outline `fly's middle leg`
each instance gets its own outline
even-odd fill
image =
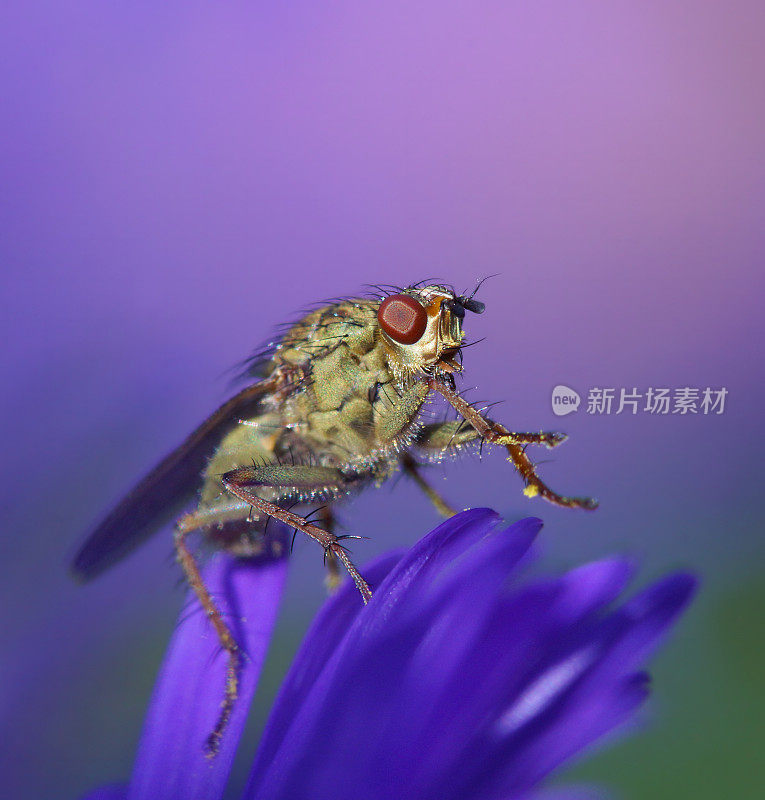
[[[342,581],[342,575],[340,569],[340,564],[334,553],[328,552],[326,559],[327,573],[325,577],[325,583],[328,593],[333,594],[337,591]],[[319,515],[325,528],[330,534],[334,534],[335,522],[335,518],[330,508],[326,507],[322,507],[319,511]]]
[[[447,518],[455,515],[457,511],[449,505],[447,501],[432,487],[420,473],[420,466],[412,456],[408,453],[404,453],[400,459],[402,468],[407,475],[412,478],[417,485],[430,500],[439,514]]]

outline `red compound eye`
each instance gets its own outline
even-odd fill
[[[427,326],[427,314],[422,305],[409,295],[397,294],[387,298],[381,303],[378,313],[378,321],[382,329],[390,338],[399,343],[408,345],[413,344],[421,338]]]

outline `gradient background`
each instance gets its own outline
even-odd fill
[[[762,759],[765,694],[763,487],[763,259],[765,255],[764,6],[759,2],[498,2],[127,3],[41,3],[4,2],[0,17],[2,156],[0,179],[2,391],[0,742],[3,798],[73,797],[102,781],[127,777],[155,671],[182,601],[168,533],[86,588],[70,583],[65,564],[86,528],[143,472],[228,395],[226,371],[306,303],[376,282],[408,283],[435,275],[466,289],[485,274],[500,273],[479,292],[487,313],[467,318],[469,336],[488,340],[467,352],[464,385],[480,387],[472,397],[505,402],[494,414],[513,429],[562,428],[572,437],[541,470],[558,491],[598,495],[603,507],[593,515],[562,511],[523,497],[519,480],[498,453],[449,465],[441,488],[456,505],[493,505],[510,520],[531,513],[544,517],[544,566],[555,569],[613,552],[633,553],[643,564],[642,580],[680,566],[703,574],[703,593],[654,667],[655,693],[642,733],[605,750],[564,778],[609,783],[622,798],[755,798],[765,793]],[[585,391],[591,386],[726,386],[730,392],[723,416],[552,416],[549,396],[557,382]],[[323,593],[318,548],[299,540],[278,633],[234,784],[235,797],[275,687]],[[410,544],[438,521],[425,499],[404,483],[362,496],[343,511],[347,528],[372,537],[354,548],[360,562],[393,545]]]

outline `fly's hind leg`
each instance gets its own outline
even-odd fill
[[[456,436],[470,437],[505,447],[508,453],[508,458],[520,474],[525,484],[524,493],[531,498],[538,495],[555,505],[572,508],[595,509],[598,504],[596,500],[584,497],[569,497],[558,494],[549,488],[536,473],[534,466],[525,451],[525,447],[530,444],[543,445],[552,448],[565,441],[565,435],[552,432],[528,433],[517,433],[511,432],[501,425],[485,417],[455,391],[439,381],[433,379],[428,382],[429,388],[441,394],[468,424],[466,432],[461,434],[458,423],[455,432]],[[446,430],[437,435],[435,431],[433,439],[445,438]],[[450,445],[448,441],[444,446],[447,450]]]
[[[318,496],[341,492],[351,488],[351,483],[346,475],[331,467],[274,464],[239,468],[221,475],[221,479],[225,489],[253,508],[257,512],[280,521],[312,538],[322,546],[326,558],[333,557],[344,565],[366,603],[371,599],[371,590],[350,559],[347,549],[342,545],[340,537],[273,503],[258,497],[252,488],[263,487],[273,487],[296,493]]]
[[[213,730],[209,735],[205,744],[205,752],[210,757],[217,755],[223,735],[230,719],[238,693],[239,676],[241,667],[241,656],[239,647],[219,608],[210,594],[202,578],[197,562],[187,544],[186,538],[189,533],[209,523],[209,519],[193,514],[188,514],[179,519],[176,525],[174,539],[178,560],[184,571],[187,581],[195,593],[214,629],[227,657],[225,692],[219,715]]]

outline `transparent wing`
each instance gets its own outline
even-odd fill
[[[72,570],[76,578],[87,580],[94,577],[129,552],[175,516],[193,497],[198,487],[200,476],[208,460],[223,437],[243,419],[254,415],[263,396],[273,389],[274,380],[269,379],[248,387],[226,402],[192,433],[183,443],[166,457],[118,503],[87,537],[72,562]]]

